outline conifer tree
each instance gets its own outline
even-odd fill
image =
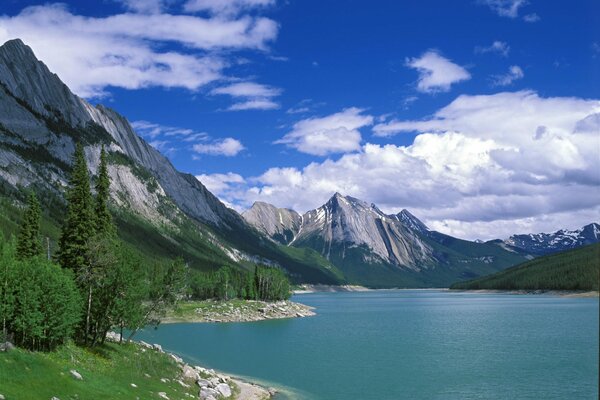
[[[62,267],[75,271],[76,275],[78,271],[86,265],[86,260],[87,244],[90,237],[94,234],[96,218],[94,214],[93,199],[90,189],[90,180],[82,144],[78,144],[74,156],[74,161],[70,181],[70,186],[67,195],[67,213],[65,222],[63,226],[59,243],[59,250],[58,259]]]
[[[110,179],[108,173],[107,154],[103,145],[101,152],[99,169],[98,172],[98,176],[95,187],[96,191],[95,211],[96,221],[96,234],[104,236],[113,236],[116,232],[116,230],[108,206],[110,191]]]
[[[40,234],[40,228],[41,208],[35,193],[32,191],[29,196],[28,201],[28,207],[24,214],[23,221],[21,225],[17,243],[17,257],[20,259],[25,259],[37,256],[41,254],[42,250]]]

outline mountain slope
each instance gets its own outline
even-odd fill
[[[94,106],[73,94],[43,63],[37,60],[32,50],[17,39],[0,46],[0,189],[7,200],[1,203],[4,214],[19,208],[18,201],[23,188],[34,188],[39,194],[46,208],[50,208],[46,223],[48,236],[55,240],[64,205],[63,194],[68,178],[72,154],[77,142],[84,144],[87,161],[92,175],[96,174],[101,146],[105,146],[109,152],[112,200],[121,235],[132,245],[153,256],[166,257],[182,255],[196,268],[211,268],[225,264],[247,266],[253,262],[263,262],[282,266],[290,272],[294,280],[324,283],[339,283],[333,266],[323,259],[318,263],[303,260],[301,254],[290,255],[288,251],[269,240],[252,227],[236,212],[228,208],[206,189],[194,176],[177,171],[167,159],[136,134],[126,119],[113,110],[100,105]]]
[[[489,274],[524,261],[527,255],[520,251],[493,243],[477,243],[454,238],[429,229],[406,209],[395,215],[386,215],[373,204],[336,193],[326,204],[303,215],[299,229],[288,227],[295,235],[287,244],[292,247],[314,249],[339,268],[350,283],[357,283],[380,287],[400,286],[405,287],[415,287],[446,286],[457,280]],[[260,222],[254,217],[258,213],[250,211],[243,214],[247,221],[269,236],[274,237],[264,226],[264,221],[277,221],[283,211],[273,206],[260,204]]]
[[[553,233],[523,234],[514,235],[504,241],[507,245],[524,250],[529,253],[537,255],[542,255],[565,251],[579,247],[600,242],[600,225],[596,223],[591,223],[579,229],[571,231],[569,230],[560,230]]]
[[[242,215],[246,221],[276,241],[283,244],[287,244],[292,241],[297,234],[302,223],[302,217],[296,212],[292,210],[278,208],[265,202],[255,202],[250,209],[243,212]]]
[[[450,289],[461,289],[476,290],[480,289],[513,290],[599,290],[600,270],[600,244],[595,244],[572,250],[538,258],[489,276],[465,282],[454,283]]]

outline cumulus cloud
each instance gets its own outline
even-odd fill
[[[188,12],[208,12],[214,14],[234,15],[248,9],[265,7],[274,5],[276,1],[274,0],[188,0],[184,5],[184,10]]]
[[[187,15],[173,15],[162,13],[126,13],[102,17],[89,17],[72,14],[64,4],[27,7],[15,16],[0,16],[0,42],[15,38],[19,38],[32,47],[37,56],[59,75],[74,92],[85,97],[102,96],[108,86],[136,89],[152,86],[177,87],[195,90],[209,83],[223,78],[223,70],[229,65],[220,49],[236,50],[247,49],[263,50],[277,35],[278,25],[268,18],[244,16],[233,19],[225,19],[217,17],[205,18]],[[190,51],[169,51],[160,49],[171,42],[190,49]],[[138,2],[146,5],[151,2]]]
[[[495,53],[500,55],[504,57],[507,57],[510,51],[510,46],[506,42],[500,41],[494,41],[491,45],[487,46],[479,46],[475,47],[475,52],[480,54],[491,53]]]
[[[508,73],[498,75],[494,75],[491,77],[492,85],[495,86],[507,86],[512,84],[516,80],[522,79],[524,77],[524,73],[522,69],[518,65],[514,65],[509,67]]]
[[[292,130],[282,138],[274,143],[283,144],[289,147],[308,154],[322,156],[335,153],[344,153],[359,150],[362,138],[359,129],[373,124],[373,117],[369,115],[365,115],[363,109],[353,107],[345,109],[340,112],[323,117],[317,118],[310,118],[302,120],[294,124]]]
[[[220,194],[229,202],[245,208],[257,200],[305,211],[321,205],[336,191],[373,202],[389,213],[408,208],[433,228],[459,237],[488,239],[507,236],[517,232],[550,231],[562,228],[575,228],[598,219],[600,208],[600,164],[598,134],[600,101],[566,97],[542,97],[531,90],[474,96],[463,95],[424,120],[396,120],[376,125],[374,130],[379,136],[405,132],[418,132],[414,142],[406,146],[365,143],[358,151],[298,168],[271,168],[258,176],[248,178]]]
[[[281,94],[281,89],[252,82],[238,82],[225,86],[216,88],[211,91],[212,94],[223,95],[228,95],[234,98],[243,98],[244,100],[233,104],[228,108],[230,111],[251,110],[267,110],[279,108],[279,104],[271,99]]]
[[[192,146],[193,151],[200,154],[215,155],[221,155],[229,157],[237,155],[240,152],[245,149],[242,143],[236,139],[232,138],[225,138],[208,143],[204,144],[196,144]]]
[[[197,175],[196,177],[199,181],[205,185],[208,190],[215,194],[220,195],[224,193],[236,184],[240,184],[245,182],[244,178],[241,175],[230,172],[225,174],[221,173],[209,174],[205,174]]]
[[[472,78],[466,69],[454,63],[448,59],[442,56],[435,50],[426,51],[420,58],[410,58],[406,60],[406,66],[417,70],[419,74],[417,89],[422,92],[428,93],[443,92],[449,91],[452,84]]]

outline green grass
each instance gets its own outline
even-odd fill
[[[459,289],[476,290],[481,289],[504,290],[557,290],[580,291],[599,291],[600,263],[600,244],[596,244],[557,254],[542,257],[529,261],[495,274],[477,279],[453,284],[450,289]]]
[[[159,399],[158,392],[164,392],[172,399],[190,399],[189,394],[197,398],[198,389],[194,382],[187,382],[191,388],[185,388],[175,381],[180,373],[179,367],[168,355],[151,350],[142,351],[141,346],[130,344],[121,344],[110,343],[98,349],[92,350],[69,344],[49,353],[34,352],[18,349],[0,354],[0,392],[7,400],[16,399],[42,399],[47,400],[55,396],[62,400],[73,399],[83,400],[88,399]],[[70,375],[71,368],[82,374],[83,380],[77,380]],[[161,382],[161,378],[169,379],[166,383]],[[137,388],[131,387],[132,382]]]

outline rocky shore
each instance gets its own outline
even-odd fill
[[[177,309],[170,313],[161,322],[166,323],[189,322],[205,323],[210,322],[216,323],[225,322],[248,322],[274,319],[295,318],[302,318],[316,315],[312,308],[303,304],[287,301],[270,302],[246,300],[216,301],[210,299],[205,301],[186,302],[179,305]]]
[[[198,394],[197,399],[204,400],[230,399],[235,400],[267,400],[272,398],[275,393],[275,389],[267,389],[255,384],[250,383],[200,366],[194,366],[184,362],[182,358],[174,354],[164,351],[160,345],[156,344],[150,344],[143,341],[133,342],[140,346],[142,351],[153,351],[165,354],[177,363],[177,365],[181,372],[180,376],[174,381],[178,384],[188,389],[193,385],[197,386],[198,390]],[[116,342],[120,341],[120,334],[109,332],[106,339]],[[169,394],[165,392],[159,392],[158,398],[169,400]],[[164,382],[169,378],[157,378]]]
[[[294,290],[294,294],[301,294],[323,292],[361,292],[373,290],[363,286],[355,285],[329,285],[307,284],[302,284],[298,289]]]

